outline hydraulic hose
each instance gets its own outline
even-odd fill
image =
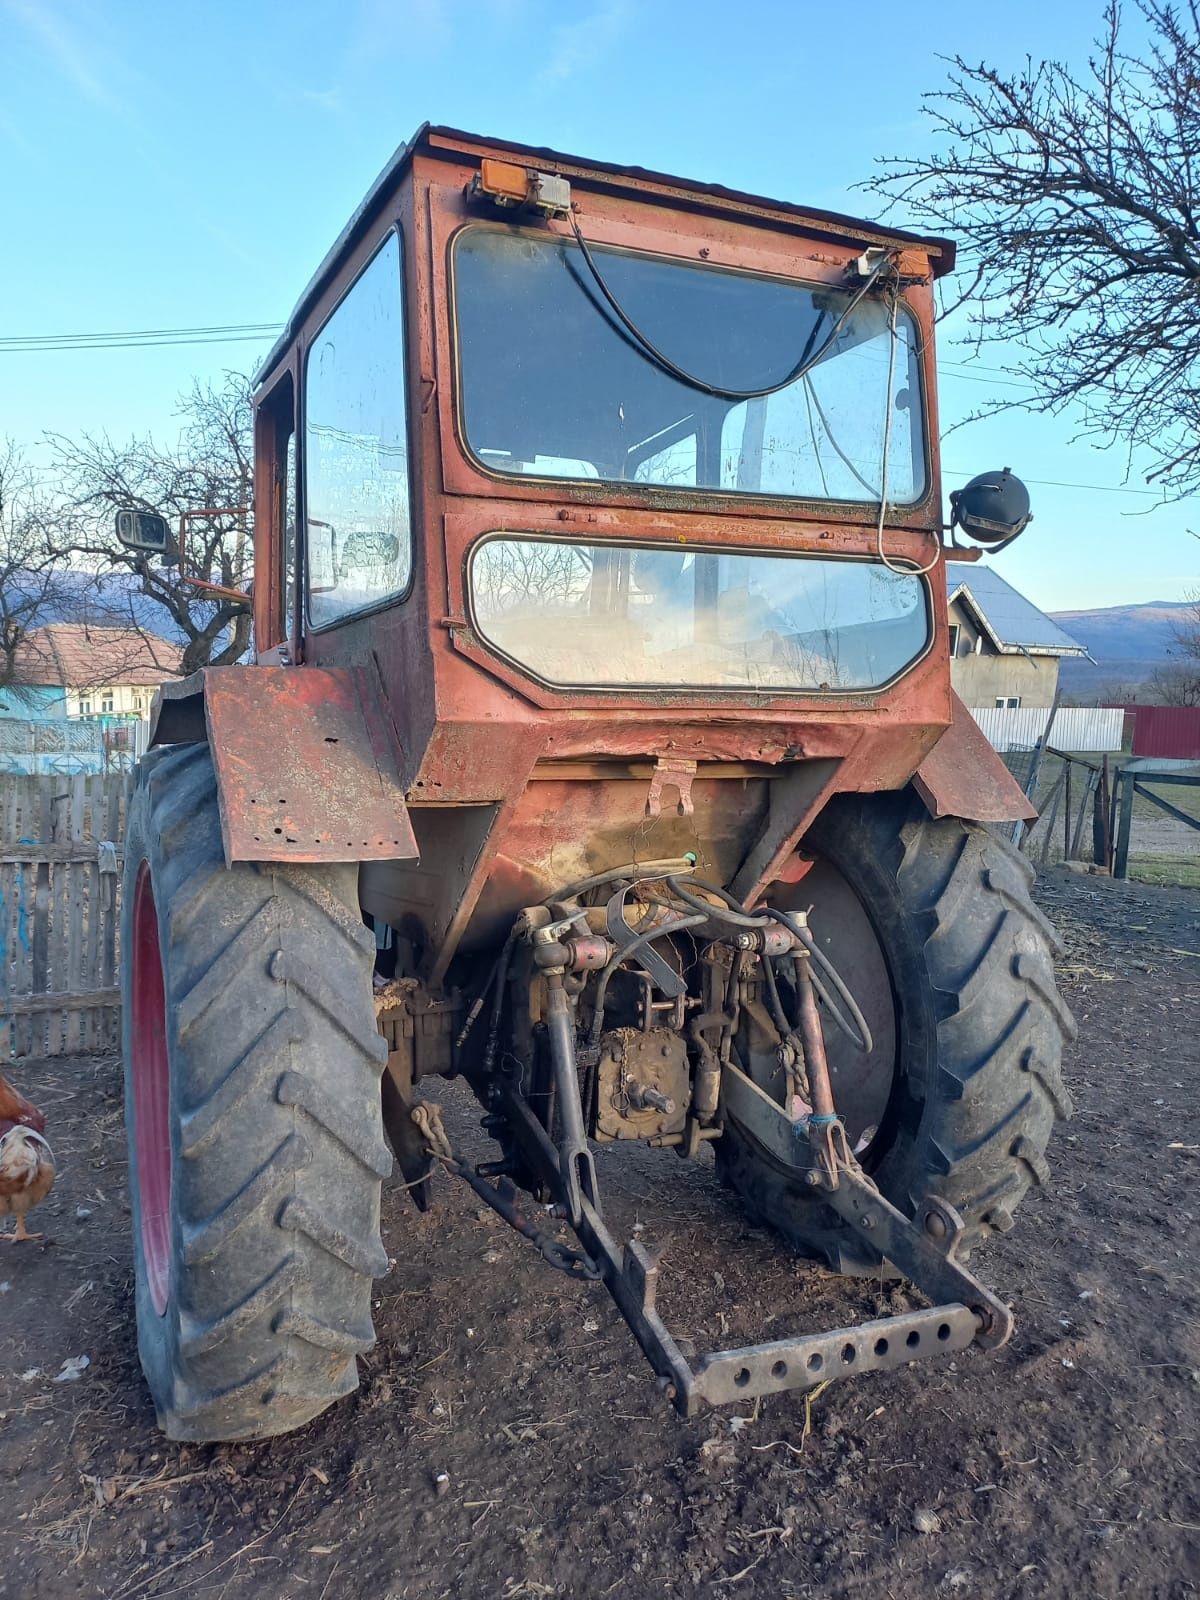
[[[491,1074],[498,1048],[500,1024],[503,1008],[507,978],[516,941],[515,928],[507,938],[494,968],[490,982],[494,987],[483,1067],[485,1077]]]
[[[686,881],[719,899],[723,904],[717,907],[691,893],[683,885],[684,881],[679,876],[669,875],[666,880],[677,897],[692,909],[703,913],[711,919],[724,922],[740,928],[760,929],[769,925],[770,918],[766,915],[752,915],[727,891],[716,885],[689,875]]]
[[[810,977],[813,987],[829,1014],[830,1018],[837,1027],[850,1041],[854,1048],[863,1053],[868,1053],[874,1042],[868,1031],[866,1046],[857,1027],[845,1017],[837,1003],[823,981],[819,971],[810,965]]]
[[[818,971],[812,973],[813,985],[835,1024],[862,1053],[870,1053],[873,1043],[871,1032],[861,1011],[837,971],[816,944],[809,932],[787,914],[766,907],[763,914],[748,913],[732,894],[721,887],[691,875],[685,879],[670,874],[666,880],[676,897],[693,909],[713,919],[739,928],[762,929],[773,919],[782,923],[803,943],[843,1000],[850,1013],[851,1021],[847,1020]],[[769,961],[764,961],[767,978],[768,1006],[783,1038],[788,1030]],[[723,905],[715,906],[684,888],[685,881],[720,900]]]
[[[832,963],[816,943],[810,931],[787,912],[770,908],[769,915],[782,924],[803,944],[815,964],[833,986],[849,1014],[859,1037],[852,1033],[815,971],[813,975],[813,983],[837,1024],[865,1055],[873,1050],[873,1036],[862,1012],[850,991]]]
[[[794,1030],[787,1018],[781,1000],[771,958],[763,954],[762,964],[768,1009],[779,1033],[781,1044],[786,1042]]]
[[[663,923],[644,931],[615,953],[601,973],[597,987],[589,1039],[590,1046],[595,1047],[598,1043],[603,1026],[606,995],[611,978],[616,969],[645,945],[658,938],[699,926],[709,920],[706,914],[681,917],[672,922]]]
[[[575,882],[544,897],[542,904],[571,900],[588,891],[621,878],[644,879],[662,878],[672,873],[687,872],[696,865],[695,855],[688,855],[683,857],[627,863]]]

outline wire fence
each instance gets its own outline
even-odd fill
[[[1200,775],[1200,763],[1142,761],[1125,755],[1099,758],[1052,748],[1008,751],[1002,758],[1040,812],[1036,823],[1019,831],[1021,848],[1038,867],[1078,861],[1145,881],[1200,885],[1200,783],[1188,780],[1188,775]],[[1121,835],[1122,813],[1128,816],[1125,834]]]

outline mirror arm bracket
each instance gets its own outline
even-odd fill
[[[208,596],[217,597],[233,601],[249,603],[252,599],[250,592],[218,584],[186,574],[180,574],[180,581]]]
[[[181,511],[179,519],[178,548],[179,574],[181,581],[207,595],[235,601],[249,602],[252,596],[247,591],[215,583],[189,574],[186,565],[186,538],[188,521],[195,519],[211,519],[224,516],[244,515],[250,508],[245,504],[234,507],[198,508]]]

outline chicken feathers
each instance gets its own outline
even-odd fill
[[[55,1182],[56,1168],[52,1151],[44,1136],[45,1120],[43,1114],[0,1076],[0,1216],[15,1215],[18,1224],[14,1233],[0,1233],[0,1242],[22,1242],[42,1236],[26,1232],[25,1215],[48,1196]]]
[[[4,1077],[0,1074],[0,1137],[17,1126],[32,1128],[38,1134],[45,1134],[45,1116],[28,1100],[10,1085]]]
[[[26,1231],[25,1215],[49,1195],[55,1181],[56,1167],[52,1151],[43,1135],[27,1127],[14,1127],[0,1137],[0,1216],[11,1214],[16,1216],[17,1226],[14,1233],[0,1233],[0,1242],[20,1242],[43,1237]]]

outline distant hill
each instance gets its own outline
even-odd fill
[[[36,623],[81,622],[102,626],[134,626],[182,647],[188,643],[188,638],[165,607],[143,593],[138,579],[132,574],[121,571],[100,574],[67,570],[59,574],[57,597],[39,610]],[[27,574],[16,572],[8,580],[13,590],[19,593],[27,585],[32,592],[37,592],[38,582]],[[198,603],[195,615],[204,616],[203,603]]]
[[[1073,696],[1091,695],[1105,687],[1120,684],[1135,686],[1148,680],[1156,669],[1166,664],[1175,639],[1175,629],[1193,619],[1193,609],[1185,603],[1160,601],[1133,605],[1049,613],[1055,621],[1087,648],[1094,661],[1081,658],[1063,658],[1059,678],[1064,693]]]
[[[104,625],[127,626],[131,624],[181,646],[188,641],[168,610],[143,593],[138,579],[131,574],[118,571],[101,575],[84,572],[68,572],[60,575],[62,606],[50,606],[39,620],[44,622],[81,621]]]

